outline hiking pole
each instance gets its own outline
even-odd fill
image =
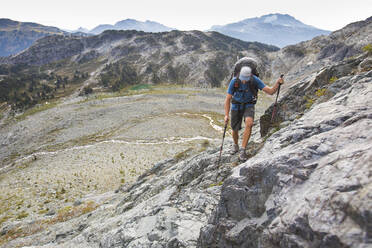
[[[219,157],[217,165],[219,166],[220,164],[221,158],[223,147],[224,140],[226,132],[228,122],[226,122],[224,128],[223,136],[222,140],[222,144],[221,144]]]
[[[271,120],[271,124],[273,121],[276,113],[277,107],[277,102],[280,91],[281,85],[280,83],[279,85],[276,98],[275,103],[273,109]],[[285,74],[281,74],[280,78],[283,79],[284,75]]]

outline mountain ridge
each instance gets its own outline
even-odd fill
[[[55,27],[47,26],[31,22],[22,22],[14,21],[10,19],[2,18],[0,21],[0,56],[4,57],[18,53],[32,45],[37,39],[50,35],[57,35],[55,34],[65,35],[68,33]]]
[[[101,24],[90,30],[82,27],[76,30],[63,30],[53,27],[44,26],[36,23],[26,22],[25,23],[14,21],[7,18],[8,22],[13,22],[20,26],[25,26],[30,25],[43,27],[50,30],[46,32],[38,30],[37,34],[25,32],[18,34],[18,42],[13,36],[9,33],[6,34],[1,31],[1,21],[0,24],[0,56],[6,56],[13,55],[27,48],[35,42],[39,38],[52,34],[62,34],[66,35],[69,33],[76,35],[85,36],[93,34],[99,34],[106,30],[133,30],[149,32],[168,32],[176,29],[169,27],[157,22],[148,20],[144,21],[140,21],[133,19],[127,19],[119,21],[114,24]],[[274,14],[284,16],[298,26],[297,32],[302,33],[307,32],[305,29],[312,26],[302,24],[289,15]],[[271,43],[275,45],[272,41],[272,29],[270,32],[261,34],[261,39],[256,40],[262,43],[270,44]],[[230,36],[244,40],[250,40],[240,37],[238,33],[234,33],[235,31],[224,33]],[[263,29],[272,28],[272,23],[275,23],[275,20],[269,20],[264,24]],[[286,32],[294,33],[293,32],[290,27],[284,27]],[[244,19],[243,21],[254,20],[259,20],[259,16],[255,18]],[[223,27],[223,26],[212,26],[211,31]],[[273,19],[273,14],[264,16],[267,19]],[[314,33],[307,37],[312,38],[319,33]],[[280,29],[284,26],[277,25]],[[237,23],[231,24],[232,26],[237,25]],[[277,46],[281,46],[282,44],[277,44]]]
[[[210,30],[217,31],[227,35],[247,41],[256,41],[260,42],[265,41],[265,43],[283,47],[287,45],[295,44],[299,42],[311,39],[319,35],[325,35],[330,33],[330,31],[319,29],[301,22],[288,14],[281,14],[277,13],[273,14],[264,15],[260,17],[248,18],[241,21],[224,25],[220,25],[212,26]]]
[[[133,19],[124,19],[126,20],[119,21],[114,24],[115,25],[107,24],[101,24],[90,30],[89,29],[89,33],[98,34],[102,33],[103,31],[110,30],[134,30],[148,32],[164,32],[174,30],[174,28],[171,28],[157,22],[148,20],[144,21],[144,22]]]

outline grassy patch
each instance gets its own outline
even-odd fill
[[[42,209],[38,211],[38,214],[45,214],[50,210],[46,209]]]
[[[315,100],[313,98],[306,96],[305,97],[306,102],[305,105],[306,109],[310,109],[313,104],[314,104]]]
[[[9,216],[9,215],[4,215],[6,216],[2,216],[0,219],[0,225],[3,225],[1,224],[5,222],[12,217]]]
[[[196,90],[182,88],[182,86],[173,84],[159,84],[155,86],[147,84],[140,84],[138,85],[125,87],[119,91],[115,92],[106,92],[93,94],[93,96],[86,98],[78,103],[84,103],[95,100],[103,100],[109,98],[121,97],[126,96],[132,96],[141,94],[152,95],[160,95],[175,94],[179,94],[188,95],[198,93],[201,91],[194,89]]]
[[[22,211],[22,212],[18,214],[16,218],[19,220],[25,218],[29,215],[26,211]]]
[[[46,102],[46,103],[33,107],[27,110],[23,113],[20,115],[15,117],[16,119],[16,120],[20,121],[26,119],[26,117],[30,116],[43,111],[56,107],[59,104],[56,102]]]
[[[70,147],[79,146],[83,146],[89,144],[98,142],[103,141],[109,139],[115,131],[116,130],[111,130],[113,131],[103,132],[99,132],[92,134],[83,136],[69,141],[64,143],[54,144],[56,145],[50,145],[44,148],[47,151],[51,152],[69,148]]]
[[[9,163],[17,159],[21,156],[21,154],[17,152],[13,152],[8,156],[10,157],[6,157],[3,161],[1,161],[4,165]]]
[[[219,186],[222,186],[223,182],[224,181],[221,181],[217,183],[213,183],[209,185],[209,189],[211,187]]]
[[[339,79],[335,76],[334,76],[330,78],[329,83],[331,84],[337,80]]]
[[[368,53],[370,56],[372,53],[372,44],[370,44],[372,43],[368,44],[362,48],[363,51]]]
[[[206,150],[210,144],[209,140],[204,140],[201,145],[202,149],[201,147],[200,153],[201,152]]]
[[[35,221],[23,228],[18,225],[9,230],[5,235],[0,236],[0,245],[1,245],[17,238],[29,236],[44,230],[49,226],[57,223],[66,221],[70,219],[75,218],[87,213],[94,211],[98,206],[95,202],[91,201],[88,202],[75,207],[69,206],[62,208],[58,211],[57,216],[51,219],[43,220],[39,220]],[[27,217],[28,213],[21,213],[19,218],[17,219],[21,219]]]
[[[138,90],[151,89],[151,85],[147,84],[141,84],[133,86],[129,89],[133,91],[135,90]]]
[[[91,201],[88,201],[87,203],[76,206],[75,207],[71,206],[67,206],[62,208],[57,212],[57,216],[52,219],[47,221],[46,223],[49,224],[54,224],[59,222],[63,222],[73,218],[75,218],[82,215],[90,212],[96,209],[98,206],[95,202]]]
[[[318,89],[315,93],[316,96],[319,97],[324,96],[326,93],[326,89],[324,88],[322,89]]]
[[[181,152],[180,152],[173,157],[178,161],[182,160],[189,156],[190,152],[194,149],[191,148],[189,148],[185,150]]]

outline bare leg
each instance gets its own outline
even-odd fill
[[[238,137],[238,131],[234,131],[234,129],[232,132],[233,140],[235,144],[238,144],[238,139],[239,135]]]
[[[246,117],[245,120],[245,131],[244,129],[242,144],[242,148],[245,149],[250,138],[251,134],[251,132],[253,124],[253,118],[251,117]]]

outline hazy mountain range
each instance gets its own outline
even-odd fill
[[[144,22],[135,20],[133,19],[128,19],[120,21],[113,25],[109,24],[104,24],[100,25],[87,32],[90,33],[95,34],[99,34],[106,30],[134,30],[148,32],[164,32],[174,30],[176,29],[172,28],[171,28],[157,22],[151,21],[148,20]],[[85,29],[80,29],[81,32]]]
[[[288,45],[295,44],[302,41],[309,40],[318,35],[326,35],[330,33],[330,31],[324,30],[305,24],[291,16],[286,14],[270,14],[264,16],[246,19],[239,22],[229,24],[220,26],[212,26],[211,30],[219,32],[232,37],[247,41],[256,41],[281,47]]]
[[[45,36],[58,34],[63,35],[71,34],[79,36],[96,35],[108,30],[134,30],[148,32],[167,32],[175,29],[153,21],[148,20],[144,22],[131,19],[126,19],[118,22],[113,25],[109,24],[102,24],[90,30],[82,27],[74,31],[66,30],[62,30],[56,27],[45,26],[34,23],[13,21],[9,19],[0,19],[0,56],[7,56],[16,54],[29,47],[38,39]],[[331,33],[328,31],[319,29],[303,23],[288,15],[278,14],[270,14],[264,16],[242,20],[242,21],[221,26],[212,26],[210,30],[219,32],[226,35],[246,41],[255,41],[280,47],[311,39],[316,36]]]

